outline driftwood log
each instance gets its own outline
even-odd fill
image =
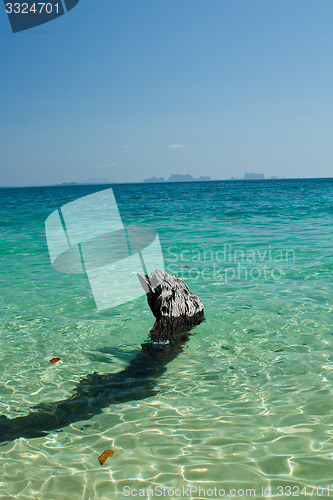
[[[32,438],[45,436],[48,432],[59,429],[77,421],[86,420],[102,412],[103,408],[115,403],[123,403],[128,401],[142,399],[155,395],[156,379],[165,372],[167,363],[171,361],[182,351],[183,345],[187,341],[190,329],[204,319],[203,305],[195,293],[190,292],[183,280],[158,270],[151,275],[137,275],[147,295],[148,303],[156,319],[148,341],[142,345],[142,350],[131,360],[126,368],[118,373],[104,374],[93,373],[81,379],[72,396],[65,400],[37,405],[28,415],[10,419],[4,415],[0,416],[0,442],[10,441],[20,437]]]

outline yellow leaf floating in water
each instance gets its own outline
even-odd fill
[[[107,458],[111,457],[114,453],[114,451],[112,450],[105,450],[98,458],[98,459],[101,465],[103,465],[107,459]]]
[[[54,359],[53,357],[50,361],[51,364],[53,364],[61,360],[59,359],[61,358],[56,357]]]

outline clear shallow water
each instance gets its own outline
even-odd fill
[[[125,224],[150,225],[157,229],[162,243],[167,271],[182,276],[204,303],[206,321],[195,329],[184,349],[157,381],[158,394],[144,400],[112,405],[88,421],[78,422],[38,439],[18,439],[0,446],[0,498],[41,499],[92,499],[123,498],[124,487],[145,488],[161,485],[167,488],[195,487],[225,489],[225,498],[231,498],[230,488],[254,489],[256,498],[262,498],[261,487],[272,486],[272,497],[281,492],[278,487],[308,488],[313,498],[319,497],[312,487],[333,485],[333,401],[332,397],[333,359],[333,273],[332,244],[333,180],[263,181],[125,185],[112,186]],[[1,276],[0,375],[0,413],[12,417],[26,414],[34,404],[68,398],[81,377],[93,372],[108,373],[122,370],[147,338],[153,319],[144,298],[104,312],[97,312],[86,277],[55,273],[50,264],[44,232],[44,221],[51,212],[65,203],[104,188],[99,185],[1,190],[0,222],[1,226],[0,259]],[[109,447],[116,452],[102,467],[96,458]],[[193,491],[192,498],[210,498],[210,493]],[[62,359],[58,364],[50,365],[49,360],[56,355]],[[175,493],[171,498],[184,498]]]

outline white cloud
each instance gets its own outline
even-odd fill
[[[117,166],[117,163],[112,162],[114,163],[104,164],[99,166],[99,168],[104,168],[113,167]]]
[[[122,149],[126,149],[130,146],[127,144],[125,145],[124,145],[120,148]]]
[[[182,144],[173,144],[168,146],[170,147],[168,148],[175,149],[179,149],[184,147],[184,145]]]

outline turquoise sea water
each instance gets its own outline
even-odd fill
[[[163,250],[166,270],[183,278],[204,302],[206,321],[195,328],[184,349],[157,381],[157,394],[144,400],[112,405],[88,421],[78,422],[40,438],[17,440],[0,445],[0,498],[60,500],[125,498],[130,489],[141,490],[143,498],[155,498],[163,487],[166,498],[243,498],[247,489],[256,498],[311,495],[315,498],[333,496],[333,230],[333,179],[305,180],[243,181],[161,184],[112,185],[124,223],[151,226],[158,230]],[[108,373],[120,371],[140,349],[154,321],[144,297],[109,310],[97,312],[86,276],[55,273],[50,263],[44,229],[44,221],[51,212],[68,202],[110,186],[74,186],[42,188],[1,189],[0,293],[0,414],[11,418],[27,414],[32,405],[68,398],[81,377],[93,372]],[[101,467],[97,458],[107,448],[116,452]],[[59,356],[62,360],[52,366],[48,360]]]

